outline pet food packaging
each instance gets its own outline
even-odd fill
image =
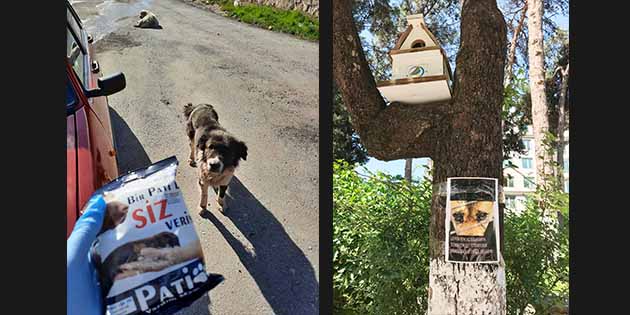
[[[109,315],[158,314],[172,314],[187,306],[220,283],[224,278],[220,275],[206,272],[201,245],[188,209],[184,202],[182,194],[175,180],[178,161],[174,156],[129,173],[116,179],[98,190],[93,194],[103,194],[107,204],[107,208],[103,228],[91,248],[91,259],[97,270],[105,308],[104,313]]]

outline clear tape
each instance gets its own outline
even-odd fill
[[[439,183],[433,184],[433,194],[437,195],[441,197],[446,198],[447,196],[447,181],[444,181]],[[498,201],[500,205],[504,205],[505,203],[505,199],[504,188],[503,186],[499,184],[498,187]]]

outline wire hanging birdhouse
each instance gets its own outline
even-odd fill
[[[389,53],[392,64],[392,80],[377,82],[377,86],[382,95],[387,101],[408,104],[419,104],[446,101],[452,97],[452,77],[449,63],[444,51],[440,46],[437,40],[424,23],[423,14],[407,16],[408,26],[398,39],[396,45]]]

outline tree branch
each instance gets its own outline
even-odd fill
[[[333,76],[342,96],[351,118],[353,126],[359,135],[363,144],[370,155],[382,160],[390,160],[406,158],[430,157],[433,151],[435,127],[444,118],[444,104],[405,105],[399,104],[391,104],[387,106],[378,89],[366,60],[352,15],[352,1],[344,0],[334,0],[333,5]]]
[[[516,50],[517,43],[518,39],[523,27],[525,19],[527,15],[527,0],[524,5],[521,9],[521,14],[517,25],[513,33],[513,35],[509,45],[509,50],[506,68],[505,77],[505,81],[504,86],[508,86],[510,84],[513,74],[513,66],[515,62]]]
[[[413,105],[392,103],[388,107],[379,92],[365,57],[353,18],[351,1],[343,0],[334,0],[333,5],[333,76],[350,115],[353,126],[369,154],[381,160],[390,160],[410,158],[433,157],[442,132],[445,126],[461,127],[472,123],[466,119],[462,121],[460,113],[469,113],[472,109],[493,112],[498,109],[500,114],[501,106],[493,101],[495,95],[502,95],[503,88],[502,84],[505,55],[505,21],[494,0],[477,0],[464,2],[462,13],[462,33],[460,51],[457,58],[458,72],[455,78],[455,83],[453,100],[447,103],[441,103]],[[489,84],[495,77],[500,78],[499,85]],[[498,121],[498,136],[500,140],[500,121]]]
[[[423,12],[422,12],[424,16],[428,16],[430,13],[434,8],[438,2],[439,1],[434,1],[430,7],[426,8],[426,6],[423,6]]]

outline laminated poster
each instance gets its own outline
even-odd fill
[[[498,180],[493,178],[456,177],[458,178],[447,178],[446,223],[445,221],[446,235],[445,250],[447,262],[480,263],[498,263],[499,243],[498,185]]]

